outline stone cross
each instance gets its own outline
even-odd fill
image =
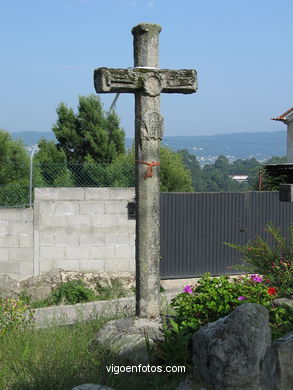
[[[160,216],[160,192],[159,169],[160,160],[159,155],[160,142],[163,135],[163,118],[160,112],[160,93],[193,93],[197,90],[196,70],[173,70],[159,69],[158,58],[159,36],[161,25],[143,23],[136,26],[131,30],[134,37],[134,68],[128,69],[99,68],[94,71],[94,81],[96,93],[133,93],[135,97],[135,147],[136,169],[136,285],[136,314],[141,317],[152,318],[158,317],[160,313]]]

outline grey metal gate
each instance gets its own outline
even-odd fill
[[[161,193],[161,278],[179,278],[199,276],[209,271],[212,275],[231,274],[236,272],[228,267],[241,263],[239,252],[224,245],[224,242],[243,244],[259,235],[267,239],[271,237],[263,230],[269,221],[280,228],[284,234],[288,235],[288,226],[293,223],[293,204],[280,202],[278,192],[248,192],[244,193]]]

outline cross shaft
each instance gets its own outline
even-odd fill
[[[142,23],[131,29],[134,36],[134,69],[97,68],[93,74],[96,93],[135,93],[135,149],[136,171],[136,202],[137,206],[136,217],[136,314],[141,317],[156,318],[160,313],[160,277],[159,273],[160,255],[160,205],[159,154],[160,144],[163,134],[163,118],[160,112],[160,93],[182,93],[187,94],[196,92],[197,87],[196,70],[175,70],[159,69],[158,61],[159,57],[158,49],[161,26],[152,24]]]

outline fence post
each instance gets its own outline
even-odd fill
[[[32,207],[32,190],[33,172],[33,157],[37,147],[37,145],[34,145],[30,156],[30,180],[29,197],[29,207]]]

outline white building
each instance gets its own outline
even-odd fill
[[[274,120],[281,121],[287,125],[287,163],[293,163],[293,107],[290,108],[290,109],[283,114],[278,117],[271,119]]]
[[[229,175],[229,177],[233,180],[235,180],[240,183],[247,182],[248,180],[248,175]]]

